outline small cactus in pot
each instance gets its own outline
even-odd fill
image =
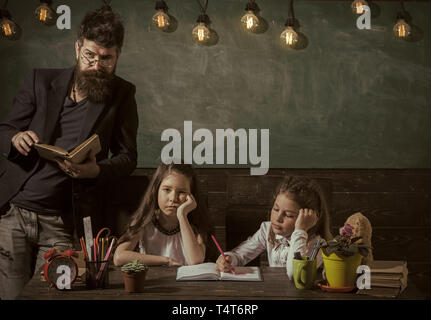
[[[138,260],[135,260],[125,264],[121,267],[121,271],[124,272],[128,274],[144,272],[148,271],[149,267]]]
[[[148,266],[137,260],[135,260],[128,263],[124,264],[121,268],[122,273],[126,292],[143,292],[144,288],[144,283],[147,271],[150,270]]]

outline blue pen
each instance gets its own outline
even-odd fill
[[[318,239],[315,244],[311,254],[309,260],[314,260],[314,259],[316,255],[318,250],[317,250],[320,244],[321,240],[322,239]]]

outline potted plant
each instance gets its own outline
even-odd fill
[[[149,270],[148,266],[137,260],[135,260],[125,264],[121,267],[125,289],[125,291],[130,293],[137,292],[143,292],[144,288],[144,283],[147,271]]]
[[[325,244],[321,246],[323,260],[327,281],[330,287],[337,288],[345,288],[349,287],[354,288],[356,284],[357,272],[356,274],[357,267],[361,264],[362,258],[367,256],[371,247],[369,244],[361,243],[356,242],[362,238],[360,237],[352,237],[354,228],[349,224],[346,223],[340,231],[340,234]]]

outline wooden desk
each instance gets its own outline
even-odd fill
[[[260,267],[265,281],[259,282],[206,281],[176,281],[176,268],[162,267],[151,267],[147,274],[145,292],[132,294],[125,292],[121,273],[118,267],[110,271],[110,288],[98,290],[86,290],[84,283],[73,283],[72,290],[64,291],[59,291],[54,288],[49,288],[48,283],[40,281],[40,276],[34,276],[17,299],[72,300],[103,300],[107,299],[118,300],[124,299],[131,300],[241,300],[281,300],[292,299],[296,300],[311,299],[349,299],[356,300],[377,298],[351,293],[333,293],[325,292],[318,288],[311,290],[297,290],[293,282],[288,280],[284,268],[268,267]],[[413,283],[409,283],[407,288],[397,299],[425,299]]]

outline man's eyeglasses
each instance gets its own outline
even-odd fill
[[[100,55],[98,59],[95,59],[95,54],[89,51],[84,51],[87,49],[82,49],[81,53],[82,59],[83,57],[82,62],[88,66],[92,67],[93,66],[97,63],[102,67],[106,68],[110,68],[114,66],[114,62],[115,58],[111,56],[105,57],[100,57]]]

